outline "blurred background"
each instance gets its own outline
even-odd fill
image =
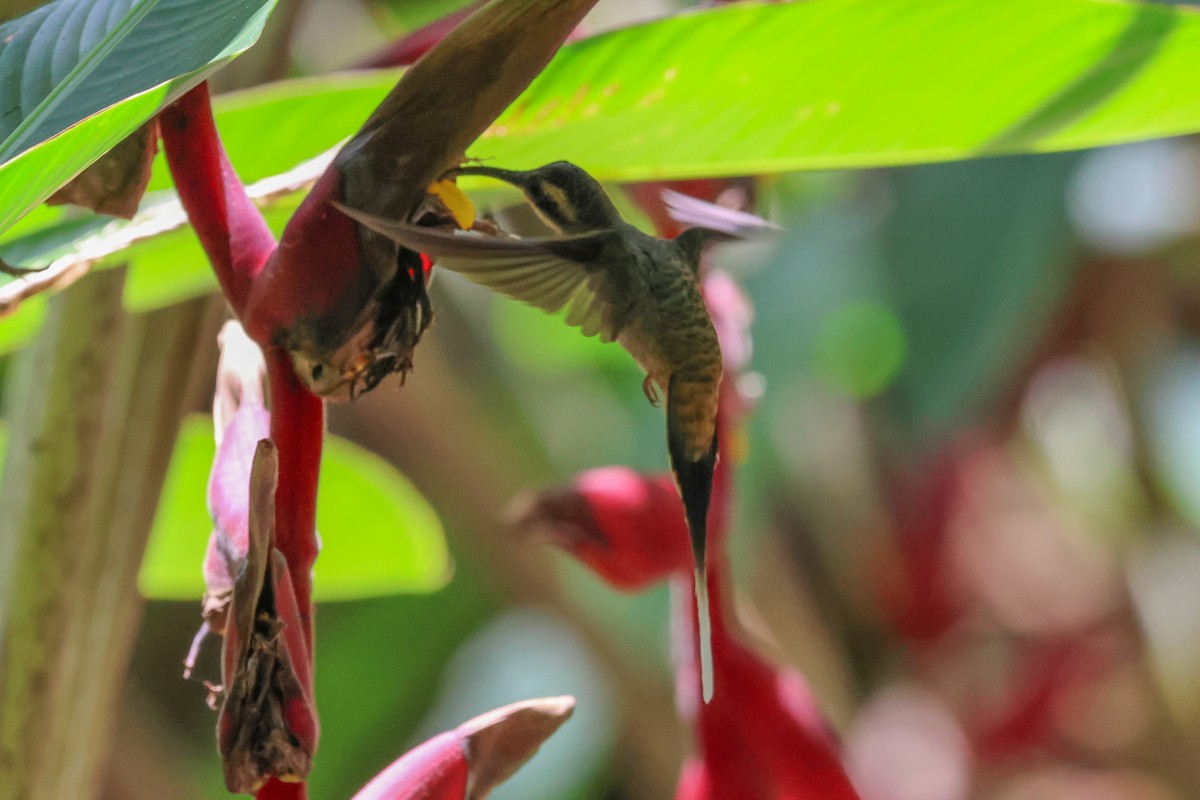
[[[768,656],[801,669],[844,741],[849,766],[865,800],[1174,799],[1200,796],[1200,285],[1200,145],[1180,138],[1087,152],[871,171],[783,175],[760,181],[760,211],[788,229],[778,246],[728,250],[717,260],[746,290],[755,310],[750,381],[761,396],[743,432],[731,545],[742,620]],[[346,797],[406,748],[475,714],[518,699],[564,693],[579,699],[575,717],[494,797],[641,799],[671,797],[689,736],[674,713],[666,586],[634,596],[617,594],[571,559],[505,525],[506,508],[522,490],[565,484],[581,469],[610,464],[665,471],[662,412],[647,405],[633,359],[543,315],[441,273],[431,289],[438,319],[422,343],[406,386],[390,381],[352,405],[330,407],[330,428],[397,465],[442,519],[454,568],[442,587],[426,592],[320,605],[316,689],[323,735],[311,781],[314,798]],[[125,694],[107,795],[117,800],[224,796],[203,685],[180,678],[180,664],[199,620],[198,603],[150,603]],[[463,5],[452,0],[310,1],[282,5],[261,45],[219,76],[230,86],[246,84],[270,61],[294,76],[346,67],[398,36]],[[594,30],[673,10],[672,2],[601,0],[588,25]],[[200,677],[217,680],[216,654],[202,658]]]

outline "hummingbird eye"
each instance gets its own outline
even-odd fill
[[[312,381],[315,382],[320,382],[324,376],[325,372],[325,368],[323,364],[317,363],[312,366],[310,373]]]

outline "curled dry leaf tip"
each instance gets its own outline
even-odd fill
[[[257,443],[249,486],[249,544],[244,568],[238,576],[230,599],[222,659],[222,700],[217,727],[218,748],[221,755],[227,788],[233,792],[255,792],[272,777],[287,781],[302,781],[309,771],[318,733],[308,648],[286,560],[274,545],[275,519],[275,495],[279,470],[279,452],[268,438]]]
[[[406,753],[381,772],[354,796],[353,800],[481,800],[497,785],[510,776],[535,753],[540,746],[574,711],[574,697],[553,697],[515,703],[483,714],[464,723],[453,730],[431,738]]]
[[[485,713],[459,726],[456,731],[462,738],[462,745],[469,767],[466,798],[470,800],[481,800],[497,785],[509,777],[536,753],[539,747],[572,715],[575,705],[574,697],[561,696],[519,702]]]

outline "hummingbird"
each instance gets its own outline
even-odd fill
[[[523,192],[535,212],[556,235],[542,238],[512,238],[395,222],[337,204],[352,219],[408,248],[426,254],[442,267],[508,296],[554,314],[566,308],[565,321],[589,335],[622,345],[646,372],[642,390],[654,406],[665,395],[668,455],[684,508],[694,559],[703,695],[706,702],[712,698],[713,684],[706,559],[707,517],[717,453],[716,422],[722,359],[718,338],[700,290],[699,265],[706,244],[743,232],[753,215],[734,214],[724,220],[719,209],[709,217],[718,227],[692,226],[670,241],[651,236],[625,221],[600,184],[582,168],[561,160],[533,170],[515,171],[480,165],[462,166],[447,174],[490,177],[512,184]]]

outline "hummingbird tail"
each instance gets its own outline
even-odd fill
[[[672,402],[675,394],[668,388],[667,412],[668,432],[668,450],[672,469],[684,507],[693,553],[697,567],[703,568],[705,563],[707,532],[707,518],[717,455],[717,437],[715,431],[710,448],[697,460],[688,451],[684,436],[676,428]]]
[[[668,412],[668,445],[671,464],[684,506],[695,566],[695,594],[696,598],[702,686],[704,701],[709,703],[713,694],[713,675],[710,613],[707,578],[707,516],[711,495],[713,477],[717,455],[717,438],[715,432],[709,452],[694,462],[687,455],[682,444],[682,438],[672,426],[672,416]]]

